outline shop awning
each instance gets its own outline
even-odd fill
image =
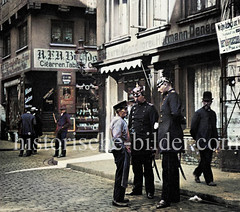
[[[126,69],[129,70],[131,68],[141,67],[141,64],[142,60],[140,59],[135,60],[126,62],[124,62],[112,65],[106,66],[101,68],[101,73],[106,73],[115,71],[119,71],[122,70],[122,71]]]

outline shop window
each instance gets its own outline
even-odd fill
[[[3,40],[3,56],[6,56],[11,54],[11,46],[10,33],[6,33],[8,34],[4,35]]]
[[[108,5],[110,13],[108,13],[108,15],[107,19],[109,20],[110,38],[111,39],[117,38],[128,34],[129,32],[129,0],[112,0],[114,1],[109,1],[109,5]]]
[[[20,26],[19,27],[18,29],[19,33],[19,49],[23,48],[23,47],[27,46],[28,42],[28,33],[27,26],[27,22],[26,22]]]
[[[51,28],[51,42],[54,43],[69,44],[73,44],[73,22],[66,21],[62,21],[63,20],[59,21],[52,21]]]
[[[194,14],[198,12],[199,12],[213,8],[217,6],[217,1],[219,0],[187,0],[187,11],[189,11],[189,14],[188,15]]]
[[[78,81],[76,87],[77,87],[76,104],[76,132],[79,133],[97,133],[99,129],[99,113],[98,92],[98,86],[94,85],[92,81],[88,79],[85,79],[81,80],[76,80]]]
[[[139,29],[142,30],[153,27],[164,25],[168,22],[169,4],[169,0],[139,0]]]

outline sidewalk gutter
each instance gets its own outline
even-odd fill
[[[181,195],[192,197],[196,195],[202,198],[204,203],[205,201],[209,202],[212,202],[221,205],[240,208],[240,197],[237,198],[235,193],[235,197],[232,197],[232,200],[226,199],[220,196],[217,196],[217,194],[221,194],[221,192],[225,192],[226,191],[221,191],[222,187],[218,186],[217,186],[213,188],[206,185],[203,185],[205,183],[201,183],[202,185],[196,185],[196,184],[192,178],[192,169],[191,165],[185,165],[184,169],[185,169],[187,176],[185,177],[189,180],[184,182],[183,178],[180,176],[182,184],[180,187],[180,191]],[[83,163],[68,163],[67,162],[66,167],[75,170],[103,177],[112,180],[116,179],[115,178],[115,166],[114,161],[112,158],[111,160],[107,160],[102,163],[98,161],[95,161]],[[204,190],[209,191],[209,189],[215,189],[216,193],[216,196],[215,194],[208,194],[204,192],[199,192],[196,186],[204,186]],[[158,181],[157,182],[157,177],[155,174],[155,186],[157,190],[161,190],[162,182]],[[133,174],[131,169],[130,168],[129,180],[129,184],[133,184]],[[230,195],[231,197],[231,193],[226,193],[226,195]],[[188,166],[190,171],[188,171],[187,172]],[[106,168],[106,170],[104,170],[104,165]],[[101,167],[100,169],[101,163],[103,167]],[[158,170],[161,170],[160,166]],[[185,186],[183,185],[188,185],[189,186]],[[223,174],[222,172],[219,174]]]

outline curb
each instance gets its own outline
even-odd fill
[[[180,189],[180,194],[184,196],[192,197],[192,196],[196,195],[202,198],[203,200],[203,202],[207,202],[216,204],[223,205],[227,208],[229,207],[229,208],[233,207],[240,208],[240,204],[239,201],[234,201],[223,199],[223,198],[212,195],[201,193],[196,192],[183,189]],[[115,180],[115,175],[113,174],[107,174],[102,171],[92,170],[94,169],[87,168],[72,164],[67,164],[66,168],[70,168],[73,170],[84,172],[90,174],[96,175],[102,177],[112,180]],[[129,180],[128,184],[133,184],[133,180]],[[161,190],[160,188],[159,190]]]

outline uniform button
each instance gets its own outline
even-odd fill
[[[160,115],[160,117],[163,117],[163,115]]]
[[[160,120],[160,124],[161,123],[164,121]]]
[[[145,112],[145,110],[142,111]]]
[[[131,117],[134,118],[134,116]]]

